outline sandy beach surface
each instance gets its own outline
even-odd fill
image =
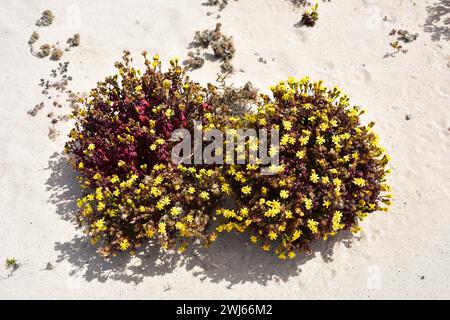
[[[59,1],[16,0],[0,2],[0,40],[0,155],[0,299],[44,298],[91,299],[307,299],[450,298],[450,1],[358,0],[319,2],[319,21],[314,28],[295,27],[303,12],[286,0],[234,0],[222,11],[202,5],[203,0]],[[74,78],[68,85],[75,92],[87,92],[106,76],[114,72],[114,62],[120,59],[123,49],[131,50],[137,66],[142,66],[141,52],[158,53],[165,62],[175,56],[185,59],[195,31],[213,28],[218,21],[223,24],[223,33],[234,37],[236,53],[233,63],[237,71],[229,80],[237,85],[250,81],[264,92],[273,84],[290,76],[323,79],[326,85],[337,85],[350,95],[352,103],[366,107],[365,121],[374,120],[381,141],[392,157],[390,182],[393,188],[394,202],[390,213],[378,213],[363,222],[363,232],[356,236],[340,235],[336,240],[316,245],[312,254],[285,261],[248,244],[247,236],[225,235],[207,251],[189,249],[182,255],[160,252],[156,246],[131,258],[124,254],[108,261],[102,259],[74,223],[75,201],[80,192],[73,173],[62,156],[62,150],[72,123],[61,121],[52,126],[61,133],[53,140],[48,137],[50,120],[47,113],[63,114],[71,111],[62,94],[59,98],[52,90],[47,96],[41,93],[40,78],[49,79],[58,62],[32,56],[28,43],[32,31],[39,31],[40,38],[35,45],[58,42],[64,47],[67,38],[79,32],[82,44],[65,52],[60,62],[69,61],[67,74]],[[396,39],[388,33],[393,29],[405,29],[418,35],[417,40],[403,45],[407,52],[389,55],[396,50],[388,44]],[[207,60],[204,67],[189,74],[194,80],[204,84],[214,81],[220,69],[219,62]],[[49,9],[57,16],[50,27],[38,27],[34,24],[44,9]],[[13,274],[3,266],[5,260],[14,257],[21,265]],[[46,106],[34,117],[26,112],[42,101]],[[59,99],[63,108],[52,107],[52,102]]]

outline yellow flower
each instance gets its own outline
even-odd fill
[[[301,137],[299,140],[301,145],[303,146],[307,144],[309,139],[309,136],[305,136],[307,137]]]
[[[351,228],[351,232],[354,234],[355,234],[361,231],[362,230],[361,227],[357,226],[355,226]]]
[[[285,226],[281,225],[278,227],[278,230],[282,232],[285,231],[286,227],[285,229]]]
[[[241,216],[245,217],[248,216],[248,212],[249,212],[248,208],[244,207],[240,210],[240,212]]]
[[[209,193],[205,191],[202,191],[199,195],[201,199],[205,200],[209,200]]]
[[[175,216],[179,215],[182,211],[182,208],[180,207],[172,207],[170,211],[171,215]]]
[[[124,251],[128,249],[130,245],[128,240],[126,239],[124,239],[120,244],[120,248],[123,252]]]
[[[312,209],[313,205],[312,200],[310,199],[306,198],[303,200],[306,208],[308,210]]]
[[[264,251],[268,251],[270,249],[270,245],[268,244],[266,244],[262,246],[262,248]]]
[[[296,240],[301,236],[302,232],[301,230],[296,230],[293,234],[291,240],[291,242]]]
[[[315,221],[311,219],[308,219],[307,224],[308,227],[314,235],[316,233],[318,232],[318,222]]]
[[[165,112],[166,117],[170,118],[171,117],[174,115],[174,111],[171,109],[167,109]]]
[[[97,210],[99,211],[103,211],[105,208],[105,204],[103,202],[99,202],[97,206]]]
[[[195,188],[191,186],[191,188],[190,186],[187,191],[190,195],[191,194],[195,193]]]
[[[319,177],[315,171],[316,170],[312,170],[312,173],[310,177],[310,181],[314,182],[312,183],[317,183],[319,181]]]
[[[268,235],[271,240],[273,240],[277,239],[277,234],[275,232],[271,231]]]
[[[83,169],[84,167],[84,166],[83,162],[80,162],[78,166],[79,169]]]
[[[336,231],[340,229],[344,228],[345,225],[341,223],[342,214],[343,213],[337,210],[333,216],[332,221],[332,227],[333,231]]]
[[[152,188],[151,186],[150,193],[155,197],[157,197],[161,195],[162,194],[161,190],[157,187],[153,186]]]
[[[186,228],[184,224],[182,222],[178,221],[175,225],[176,229],[181,230],[179,231],[184,231]]]
[[[95,145],[91,143],[91,145],[90,143],[87,149],[90,151],[93,151],[95,149]]]
[[[283,146],[287,144],[288,144],[289,140],[290,140],[290,136],[288,134],[284,134],[281,139],[280,141],[280,145]]]
[[[146,232],[147,237],[152,238],[154,235],[154,231],[151,229],[147,229]]]
[[[186,221],[191,222],[193,221],[193,216],[190,214],[186,216]]]
[[[281,190],[280,193],[280,197],[283,199],[287,199],[289,196],[289,191],[285,190]]]
[[[146,210],[147,209],[143,206],[140,206],[139,209],[140,212],[145,212]]]
[[[250,239],[252,243],[256,243],[257,241],[257,237],[255,236],[251,236]]]
[[[361,187],[364,187],[366,184],[364,179],[362,178],[354,178],[353,181],[353,183]]]
[[[289,210],[288,209],[285,213],[286,218],[289,219],[293,217],[293,215],[291,211]]]
[[[158,145],[160,145],[164,144],[165,141],[163,140],[165,139],[159,138],[154,142]]]
[[[290,131],[292,129],[292,125],[290,121],[283,120],[283,127],[288,131]]]
[[[223,183],[221,187],[221,191],[227,194],[229,194],[231,190],[230,187],[231,186],[227,183]]]
[[[294,259],[296,256],[295,252],[292,251],[288,253],[288,257],[291,259]]]
[[[158,233],[163,235],[166,234],[166,223],[164,222],[160,222],[158,225]]]
[[[334,180],[333,178],[333,183],[336,187],[340,187],[342,182],[339,178],[335,178]]]
[[[95,228],[99,231],[103,231],[107,229],[105,225],[105,223],[104,218],[102,218],[98,220],[94,223]]]
[[[100,173],[96,173],[93,177],[94,180],[100,180],[102,177]]]
[[[327,209],[331,203],[329,200],[325,200],[324,203],[324,205]]]
[[[162,183],[164,178],[162,176],[158,175],[155,179],[154,184],[155,186],[160,184]]]
[[[250,194],[251,192],[251,187],[249,186],[245,186],[241,188],[242,193],[246,195]]]
[[[296,152],[296,156],[299,160],[300,159],[304,158],[305,154],[305,151],[298,151]]]
[[[325,143],[325,139],[321,136],[319,134],[316,138],[316,140],[319,145],[323,145]]]
[[[157,145],[156,144],[152,144],[150,147],[150,150],[154,151],[155,149],[156,151]]]
[[[113,183],[117,183],[121,181],[120,180],[118,176],[116,175],[115,175],[111,178],[111,182]]]

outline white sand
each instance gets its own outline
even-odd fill
[[[361,235],[354,238],[340,237],[342,241],[317,246],[315,255],[284,262],[253,246],[242,245],[244,238],[230,235],[215,243],[208,252],[187,252],[184,256],[159,254],[156,249],[130,261],[125,256],[106,262],[99,258],[71,221],[77,189],[72,172],[58,156],[65,142],[64,134],[52,142],[48,137],[50,103],[34,118],[25,112],[44,99],[38,81],[48,76],[57,63],[30,55],[27,42],[32,31],[39,30],[42,39],[38,43],[64,41],[75,32],[81,33],[81,46],[66,53],[62,61],[70,61],[69,74],[73,76],[72,90],[87,91],[113,70],[113,63],[120,58],[123,49],[129,49],[141,64],[139,53],[144,49],[168,59],[176,55],[185,58],[195,30],[212,29],[216,23],[215,14],[207,17],[206,12],[214,10],[201,5],[202,0],[145,0],[129,2],[116,0],[43,1],[17,0],[1,2],[0,41],[0,153],[0,263],[8,257],[16,257],[22,266],[11,276],[1,267],[0,298],[192,298],[196,299],[229,298],[295,299],[306,298],[450,298],[450,165],[450,25],[441,22],[450,18],[450,6],[447,0],[417,1],[416,6],[407,0],[350,0],[319,3],[319,23],[313,28],[294,28],[302,13],[283,0],[234,0],[222,13],[223,32],[234,37],[237,50],[234,65],[246,73],[238,72],[231,79],[238,84],[249,80],[265,91],[272,84],[291,75],[298,77],[309,75],[314,79],[323,79],[329,85],[337,84],[352,97],[352,103],[366,106],[366,120],[377,121],[376,129],[392,158],[394,203],[390,214],[379,213],[366,220]],[[394,39],[387,34],[393,28],[419,32],[418,40],[406,46],[409,52],[384,59],[385,53],[394,51],[388,44]],[[218,63],[208,62],[203,68],[191,73],[194,80],[204,83],[214,80],[219,68]],[[432,13],[426,10],[439,1],[445,15],[432,28],[423,26]],[[54,25],[38,29],[34,24],[44,9],[50,9],[57,15]],[[57,124],[59,129],[67,133],[70,125]],[[267,64],[258,62],[256,52],[267,60]],[[44,269],[49,261],[56,267],[49,271]],[[406,113],[413,115],[410,121],[405,120]],[[392,22],[382,21],[385,15]]]

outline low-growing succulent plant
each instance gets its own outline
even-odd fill
[[[307,10],[303,13],[302,18],[300,22],[301,25],[304,25],[308,27],[314,27],[318,19],[318,13],[317,8],[318,10],[318,5],[317,3],[310,9],[312,10]]]
[[[337,234],[341,230],[350,230],[355,232],[359,230],[358,222],[375,211],[385,211],[390,204],[390,187],[386,184],[385,177],[390,170],[386,168],[389,158],[383,148],[378,145],[378,136],[372,131],[373,121],[367,125],[360,124],[360,116],[364,111],[355,106],[350,107],[348,96],[342,94],[340,89],[336,88],[329,90],[323,86],[323,82],[310,82],[308,78],[300,79],[289,78],[286,82],[281,82],[272,88],[274,98],[263,97],[257,112],[245,116],[241,126],[255,128],[280,129],[280,147],[269,149],[268,155],[280,153],[280,164],[271,168],[273,175],[262,175],[258,165],[232,165],[226,172],[225,176],[238,203],[238,209],[232,210],[225,208],[216,210],[221,222],[217,230],[221,232],[234,230],[241,232],[248,230],[252,231],[251,241],[260,245],[265,251],[277,244],[276,252],[280,258],[294,258],[296,253],[307,250],[310,243],[317,239],[326,239]],[[249,139],[248,148],[255,147]]]
[[[130,53],[125,52],[122,62],[115,63],[119,74],[107,78],[91,91],[89,98],[82,100],[84,107],[74,111],[75,124],[66,147],[72,165],[79,173],[79,181],[86,194],[78,200],[79,220],[94,243],[100,240],[102,254],[107,255],[140,247],[149,238],[156,238],[164,248],[184,250],[190,240],[196,239],[208,246],[222,231],[252,232],[251,240],[268,250],[277,243],[276,253],[282,258],[293,258],[299,252],[308,250],[308,244],[317,239],[327,239],[342,230],[359,231],[358,223],[371,213],[386,210],[390,202],[390,189],[385,180],[389,158],[378,144],[378,136],[371,130],[374,124],[362,125],[360,121],[361,110],[355,106],[350,108],[348,97],[337,88],[329,90],[320,82],[290,78],[272,88],[273,98],[260,94],[249,85],[237,89],[224,85],[203,87],[189,79],[176,59],[171,60],[169,69],[163,73],[159,56],[150,59],[143,53],[146,69],[142,72],[132,67]],[[280,133],[280,148],[269,148],[269,156],[279,154],[280,164],[268,167],[270,174],[262,174],[260,162],[241,164],[181,164],[174,162],[171,153],[176,142],[171,139],[175,129],[185,128],[191,134],[195,129],[205,133],[216,128],[222,132],[244,128],[265,129],[278,129]],[[225,207],[223,199],[235,198],[237,209]],[[245,147],[258,149],[254,139],[247,139]],[[191,160],[194,154],[183,155]],[[248,108],[248,102],[258,110]]]
[[[215,99],[214,86],[207,90],[187,77],[176,59],[171,60],[169,70],[162,73],[160,58],[156,54],[151,61],[144,54],[146,70],[142,73],[131,66],[130,52],[125,52],[122,62],[115,63],[119,74],[107,78],[91,91],[89,98],[83,101],[84,107],[74,113],[76,124],[70,135],[71,139],[66,145],[72,166],[80,173],[79,180],[86,193],[77,203],[80,209],[79,219],[94,242],[103,239],[102,254],[108,255],[117,251],[138,248],[146,238],[157,238],[164,248],[175,248],[184,249],[189,239],[197,238],[208,242],[215,239],[207,231],[212,211],[221,197],[219,186],[215,183],[221,174],[221,166],[184,166],[171,162],[171,152],[175,142],[171,140],[172,131],[183,128],[192,132],[195,120],[203,121],[203,127],[219,126],[227,117],[226,112],[216,112],[208,101]]]
[[[18,259],[12,258],[7,258],[5,264],[5,268],[7,269],[11,269],[12,273],[13,272],[18,269],[20,265],[17,260]]]

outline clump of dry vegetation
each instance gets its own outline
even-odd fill
[[[191,46],[198,49],[196,53],[190,52],[189,57],[184,63],[189,69],[197,69],[204,65],[204,60],[200,55],[200,49],[204,50],[210,48],[213,50],[214,55],[214,59],[220,60],[222,62],[221,67],[221,71],[224,73],[229,74],[233,72],[234,68],[231,62],[235,54],[235,48],[233,38],[225,35],[221,31],[222,23],[217,23],[214,30],[209,30],[197,31],[194,36]]]
[[[68,43],[69,47],[76,47],[80,45],[80,36],[77,32],[77,34],[74,34],[72,38],[71,36],[67,41],[67,45]]]
[[[201,53],[199,49],[198,48],[196,52],[190,51],[188,54],[188,58],[184,61],[184,65],[186,65],[187,69],[190,70],[195,70],[201,68],[205,64],[205,60],[201,55]]]
[[[253,112],[256,108],[258,98],[259,94],[259,90],[253,86],[252,82],[248,82],[244,85],[240,87],[236,87],[232,85],[228,85],[225,81],[225,76],[219,76],[217,80],[218,84],[219,84],[218,89],[220,92],[220,94],[216,96],[216,100],[212,103],[219,105],[225,105],[229,107],[230,113],[232,115],[242,115]]]
[[[55,18],[55,15],[50,10],[46,10],[44,11],[43,11],[41,16],[36,22],[36,26],[43,27],[50,26],[53,22]]]

